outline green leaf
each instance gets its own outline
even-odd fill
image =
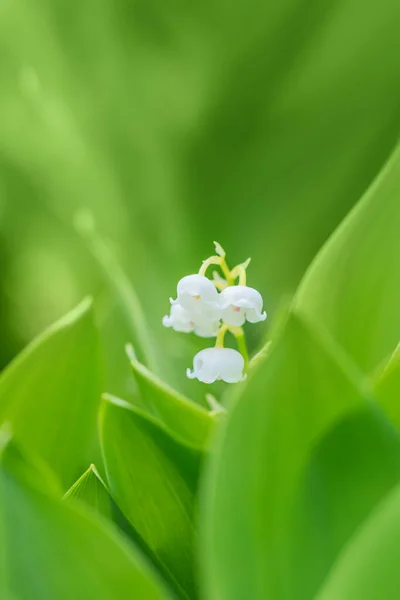
[[[323,324],[366,373],[371,372],[388,356],[400,338],[400,259],[400,201],[400,145],[389,162],[369,190],[325,245],[306,274],[297,294],[296,307],[313,319]]]
[[[112,521],[114,513],[113,501],[106,487],[95,466],[92,464],[88,469],[75,483],[64,496],[64,500],[71,501],[78,500],[90,507],[97,513],[101,514],[107,519]]]
[[[168,596],[162,585],[141,558],[135,555],[129,546],[109,527],[99,522],[79,506],[72,506],[53,497],[43,490],[39,479],[35,481],[27,463],[13,444],[8,443],[2,453],[0,461],[0,506],[2,526],[0,548],[6,559],[2,565],[5,577],[2,581],[17,600],[87,600],[92,597],[101,600],[126,600],[134,598],[146,600],[167,600]],[[8,598],[8,594],[0,597]]]
[[[100,424],[102,448],[110,490],[120,508],[162,567],[163,573],[175,586],[183,598],[194,598],[196,585],[194,575],[195,497],[202,454],[178,442],[158,422],[121,400],[107,396],[102,406]]]
[[[0,376],[0,420],[10,422],[16,438],[46,461],[56,472],[65,487],[70,487],[83,465],[87,463],[89,450],[95,435],[100,392],[99,383],[99,352],[97,331],[94,327],[91,300],[85,300],[77,308],[57,322],[25,349],[6,369]]]
[[[154,555],[150,553],[148,548],[136,531],[125,517],[112,497],[109,490],[93,464],[89,468],[68,491],[64,496],[64,500],[68,502],[78,502],[82,503],[93,512],[101,516],[113,524],[129,539],[133,542],[135,547],[140,549],[149,555],[154,564],[159,568],[159,563]]]
[[[385,412],[396,426],[400,429],[400,344],[399,344],[385,368],[375,382],[375,394],[380,403],[380,405]]]
[[[207,598],[222,600],[241,600],[246,597],[280,600],[310,600],[342,547],[376,503],[400,478],[400,443],[397,435],[378,410],[374,402],[369,401],[356,372],[331,340],[323,338],[297,316],[291,315],[278,341],[272,346],[269,357],[256,366],[246,383],[238,388],[237,398],[221,438],[218,450],[212,457],[204,490],[202,554],[208,578]]]
[[[400,572],[399,568],[400,554],[400,486],[397,486],[364,524],[351,541],[334,567],[320,593],[316,596],[316,600],[383,600],[397,600],[399,596],[400,582]]]
[[[150,371],[135,358],[132,348],[128,347],[127,351],[130,359],[132,369],[139,389],[147,404],[152,406],[153,410],[167,428],[171,431],[175,438],[187,445],[202,450],[206,449],[217,422],[221,418],[221,413],[207,411],[203,408],[175,390]]]
[[[154,368],[156,363],[153,344],[140,301],[132,284],[105,241],[97,233],[92,215],[86,211],[80,211],[75,218],[76,227],[85,239],[91,252],[101,269],[105,279],[113,293],[114,298],[118,301],[120,310],[123,315],[127,330],[137,351],[140,360],[149,367]],[[124,344],[130,340],[125,339]]]

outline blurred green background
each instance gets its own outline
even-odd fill
[[[85,207],[93,213],[99,234],[105,238],[134,285],[161,352],[176,360],[167,377],[182,389],[195,390],[194,384],[185,380],[184,367],[189,366],[196,340],[163,329],[161,323],[179,277],[198,270],[201,260],[213,252],[212,241],[216,238],[225,248],[232,263],[252,257],[248,283],[262,291],[270,318],[284,298],[291,295],[317,250],[374,179],[396,144],[400,127],[400,4],[385,0],[378,4],[361,0],[285,0],[281,2],[232,1],[194,2],[146,0],[36,0],[4,0],[0,7],[0,362],[1,368],[36,334],[90,292],[95,295],[109,355],[123,356],[122,344],[130,338],[114,307],[101,270],[72,224],[77,210]],[[109,391],[130,395],[115,373]],[[259,327],[251,343],[254,348],[265,334],[267,325]]]

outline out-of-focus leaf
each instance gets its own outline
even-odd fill
[[[400,478],[400,443],[396,433],[385,420],[374,403],[365,397],[355,371],[331,340],[318,334],[298,316],[291,315],[284,330],[267,358],[254,369],[247,382],[238,389],[238,397],[223,432],[217,454],[212,456],[204,491],[204,500],[202,553],[208,579],[206,597],[215,600],[240,600],[244,598],[272,598],[276,600],[310,600],[342,547],[376,503]]]
[[[328,432],[312,449],[302,474],[294,500],[294,508],[292,520],[293,534],[293,577],[298,587],[298,595],[294,594],[295,600],[307,600],[312,597],[330,569],[335,560],[359,526],[365,520],[376,505],[400,479],[400,439],[396,431],[373,406],[350,413],[334,426]]]
[[[69,487],[87,460],[89,449],[94,440],[100,393],[100,384],[98,336],[93,321],[91,300],[85,300],[74,310],[52,326],[23,351],[6,369],[0,376],[0,420],[10,422],[16,438],[36,453],[50,465],[60,478],[65,487]]]
[[[395,600],[399,599],[400,579],[400,571],[399,567],[400,557],[400,489],[398,485],[377,508],[352,539],[335,565],[320,593],[316,596],[316,600]]]
[[[261,3],[256,1],[214,2],[212,19],[208,4],[166,6],[158,0],[141,0],[132,5],[122,1],[103,0],[95,6],[75,0],[58,2],[19,0],[7,4],[1,19],[1,57],[0,138],[2,165],[14,170],[18,180],[36,184],[34,196],[21,189],[6,190],[13,205],[3,230],[8,246],[18,257],[22,231],[33,230],[49,206],[67,217],[81,204],[90,205],[107,234],[120,242],[128,266],[141,282],[140,291],[153,320],[162,316],[170,282],[191,271],[214,235],[221,235],[221,225],[229,218],[222,242],[240,259],[243,242],[254,259],[251,284],[263,291],[272,313],[283,291],[292,291],[309,261],[338,222],[359,197],[386,159],[399,134],[399,4],[390,0],[383,0],[379,12],[375,4],[356,0],[301,3],[297,0]],[[56,303],[57,291],[49,278],[49,293]],[[132,257],[139,257],[147,268],[140,268]],[[47,265],[39,259],[38,270]],[[24,301],[32,307],[30,294]]]
[[[222,413],[210,413],[175,390],[164,382],[150,371],[135,358],[132,349],[128,347],[128,354],[133,372],[140,391],[147,404],[151,405],[155,413],[178,440],[189,446],[202,450],[206,449],[209,443],[210,437]]]
[[[97,471],[96,467],[92,464],[88,469],[75,483],[68,491],[63,498],[68,501],[73,501],[77,499],[90,507],[96,512],[102,515],[112,522],[114,513],[113,501],[102,479]]]
[[[389,162],[370,189],[325,245],[306,274],[297,294],[296,305],[298,309],[324,325],[366,373],[371,372],[388,356],[400,338],[400,234],[400,145]]]
[[[195,496],[202,454],[178,442],[157,422],[121,400],[107,396],[102,404],[100,427],[103,453],[110,490],[118,505],[145,543],[161,564],[165,576],[172,582],[183,598],[194,598],[196,586],[194,574],[195,506]]]
[[[306,5],[296,0],[273,3],[246,2],[238,0],[230,5],[218,1],[219,27],[212,35],[206,22],[210,63],[205,73],[214,75],[211,99],[202,114],[201,124],[194,133],[191,152],[185,162],[184,179],[188,213],[194,216],[191,232],[197,245],[205,244],[204,236],[221,236],[221,223],[225,223],[229,213],[229,226],[224,229],[223,246],[239,253],[239,245],[246,239],[246,250],[254,259],[252,267],[253,285],[264,292],[269,313],[279,305],[282,293],[294,291],[296,283],[326,237],[361,195],[385,162],[399,136],[399,85],[396,77],[399,67],[399,42],[396,25],[400,17],[400,7],[389,0],[385,0],[380,7],[357,0],[319,2],[314,0]],[[218,51],[213,53],[213,42],[217,44]]]
[[[400,427],[400,344],[399,344],[385,368],[375,382],[375,394],[380,403],[381,407],[399,429]]]
[[[85,511],[77,506],[73,507],[56,499],[42,489],[40,480],[35,482],[29,471],[29,466],[13,443],[9,442],[2,451],[0,459],[0,504],[2,527],[0,546],[6,558],[2,566],[6,584],[13,596],[19,600],[86,600],[93,598],[100,600],[167,600],[168,595],[155,574],[112,529],[94,519]]]
[[[155,368],[154,348],[144,314],[138,297],[132,284],[107,245],[96,231],[92,215],[82,211],[76,215],[75,222],[77,228],[87,242],[88,246],[101,269],[103,274],[119,304],[127,325],[127,333],[131,337],[139,358],[143,363],[151,368]]]

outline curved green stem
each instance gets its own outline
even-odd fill
[[[224,346],[224,341],[226,332],[230,330],[230,327],[227,325],[223,325],[218,332],[216,339],[215,347],[218,348],[223,348]]]
[[[246,285],[247,275],[246,270],[249,264],[250,264],[251,258],[248,258],[245,262],[233,268],[231,272],[231,276],[235,281],[238,277],[239,279],[239,285],[244,286]]]
[[[202,265],[199,271],[199,275],[205,276],[207,269],[212,265],[216,265],[220,267],[223,273],[228,285],[233,285],[234,281],[234,278],[232,278],[231,272],[227,264],[224,256],[212,256],[205,260]]]
[[[249,359],[246,340],[243,328],[235,326],[230,326],[225,324],[221,328],[217,334],[215,348],[223,348],[224,344],[225,334],[229,331],[235,338],[238,346],[238,350],[244,358],[245,366],[245,370],[246,372],[249,363]]]
[[[237,343],[239,352],[241,353],[244,359],[245,365],[245,371],[246,373],[249,363],[249,358],[246,340],[244,332],[242,328],[240,328],[241,332],[242,333],[235,335],[234,333]]]

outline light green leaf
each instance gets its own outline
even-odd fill
[[[114,503],[106,487],[95,466],[92,464],[88,469],[75,483],[64,496],[64,500],[71,501],[78,500],[89,506],[96,512],[102,515],[112,522],[114,514]]]
[[[278,341],[272,346],[269,356],[256,367],[246,383],[238,388],[238,396],[223,432],[217,452],[212,457],[204,492],[202,555],[205,563],[208,582],[206,597],[215,600],[241,600],[245,598],[272,598],[276,600],[309,600],[316,591],[338,553],[375,504],[400,478],[400,444],[398,436],[379,412],[374,402],[370,402],[355,371],[331,340],[323,338],[297,316],[292,314]]]
[[[107,396],[102,404],[100,425],[102,448],[110,490],[118,505],[163,568],[163,573],[173,583],[183,598],[194,598],[196,586],[194,575],[195,499],[200,465],[202,454],[179,443],[156,421],[123,401]]]
[[[138,297],[132,284],[105,241],[100,236],[96,231],[93,217],[90,212],[82,211],[76,215],[75,222],[77,228],[86,241],[91,252],[101,269],[102,273],[110,288],[123,316],[127,331],[137,351],[140,360],[149,367],[154,368],[156,362],[153,344],[142,308]],[[123,345],[130,340],[125,339]]]
[[[17,600],[86,600],[94,598],[98,600],[167,600],[168,595],[155,575],[140,557],[135,555],[127,543],[105,524],[101,524],[82,508],[64,503],[43,491],[40,480],[34,481],[27,464],[15,446],[9,443],[3,450],[0,460],[0,507],[2,527],[0,545],[6,559],[2,565],[4,576],[3,583]]]
[[[371,372],[387,357],[400,338],[400,234],[400,145],[382,172],[368,191],[322,249],[306,274],[297,294],[296,307],[312,319],[323,324],[366,373]]]
[[[149,550],[147,546],[123,514],[112,497],[109,490],[93,464],[89,468],[68,491],[64,496],[64,500],[68,502],[73,502],[77,501],[84,504],[87,508],[111,522],[129,539],[134,543],[135,547],[140,549],[149,555],[154,565],[160,566],[158,560]]]
[[[400,486],[397,486],[360,529],[351,541],[332,570],[325,585],[315,600],[394,600],[399,599],[400,579],[400,571],[399,567],[400,555]]]
[[[400,344],[399,344],[391,357],[384,370],[377,379],[374,386],[376,396],[379,401],[382,408],[396,426],[400,429]]]
[[[36,453],[50,465],[60,478],[65,487],[71,485],[82,467],[87,462],[89,449],[94,439],[100,392],[99,373],[99,352],[97,331],[94,327],[91,300],[85,300],[77,308],[57,322],[25,349],[6,369],[0,376],[0,420],[10,422],[15,437]]]
[[[175,390],[150,371],[135,358],[132,350],[129,346],[127,349],[134,375],[139,389],[145,402],[152,407],[154,412],[178,440],[190,446],[203,450],[208,446],[211,435],[222,413],[208,412],[203,408]]]

